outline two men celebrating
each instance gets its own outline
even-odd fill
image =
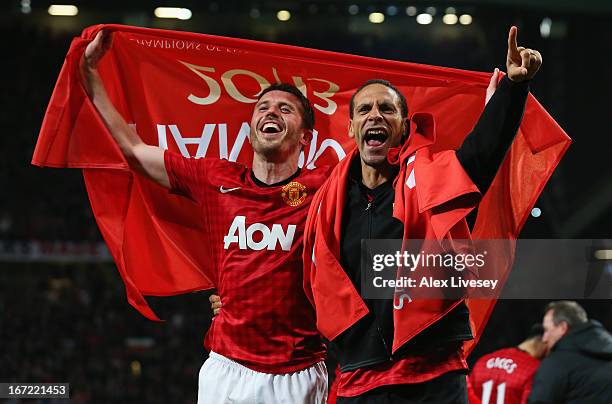
[[[430,307],[416,301],[409,316],[397,314],[392,301],[362,299],[358,292],[360,274],[359,249],[362,238],[470,238],[466,216],[489,186],[519,126],[528,92],[528,83],[541,65],[540,53],[517,46],[514,26],[509,33],[507,72],[474,129],[459,150],[434,154],[430,148],[434,141],[430,117],[414,114],[410,128],[406,99],[389,81],[371,80],[358,89],[351,100],[349,136],[355,139],[357,148],[330,173],[331,168],[298,169],[299,152],[310,139],[315,117],[309,102],[294,86],[274,85],[261,93],[252,114],[250,140],[254,153],[251,167],[213,158],[191,159],[143,143],[112,106],[96,68],[109,46],[110,35],[101,32],[86,49],[80,66],[86,91],[131,168],[173,192],[194,200],[201,208],[202,218],[208,225],[217,272],[217,290],[224,304],[207,335],[206,346],[212,352],[200,371],[199,403],[241,403],[263,402],[322,403],[327,399],[327,373],[323,363],[324,351],[319,332],[338,348],[341,371],[337,402],[466,402],[465,359],[460,344],[472,337],[468,311],[463,301],[438,301]],[[275,243],[265,240],[250,243],[226,243],[227,230],[234,224],[265,235],[282,228]],[[299,193],[299,203],[287,203],[287,192]],[[430,206],[422,206],[419,194],[423,189]],[[493,90],[497,84],[497,71],[490,82]],[[415,179],[408,181],[414,166]],[[259,248],[265,242],[273,248]]]

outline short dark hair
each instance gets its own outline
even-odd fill
[[[400,107],[402,118],[407,118],[408,114],[408,109],[407,102],[405,96],[401,92],[401,91],[388,81],[383,79],[372,79],[367,81],[363,84],[355,91],[351,97],[350,102],[350,109],[349,114],[351,119],[353,118],[354,100],[357,94],[363,90],[367,86],[375,84],[379,84],[387,87],[395,92],[400,100]]]
[[[544,333],[544,329],[541,323],[536,323],[531,326],[531,327],[525,339],[527,340],[534,339],[534,338],[541,339]]]
[[[286,83],[277,83],[271,85],[263,90],[262,90],[257,99],[259,100],[267,93],[273,91],[281,91],[289,93],[297,97],[302,107],[302,115],[303,127],[308,130],[313,130],[315,122],[314,110],[310,102],[298,88],[293,85]]]
[[[564,301],[554,301],[546,305],[545,310],[545,314],[552,310],[552,317],[554,325],[558,325],[562,322],[565,321],[570,329],[574,326],[588,322],[587,314],[583,307],[574,301],[562,300]]]

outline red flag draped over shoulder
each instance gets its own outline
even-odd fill
[[[354,146],[347,134],[349,98],[356,88],[368,79],[383,78],[392,82],[406,95],[411,111],[431,113],[435,117],[438,136],[435,147],[439,150],[457,147],[475,124],[482,110],[490,74],[363,57],[276,44],[190,33],[112,25],[98,25],[87,29],[71,44],[46,113],[32,162],[40,166],[82,168],[95,218],[125,283],[129,302],[148,318],[157,319],[143,295],[171,295],[215,287],[218,269],[210,266],[208,242],[196,205],[132,173],[85,93],[79,78],[78,63],[86,46],[100,29],[113,31],[112,47],[100,64],[100,73],[113,103],[146,143],[179,152],[186,156],[223,158],[249,164],[253,155],[248,140],[250,118],[257,93],[273,82],[292,82],[305,93],[315,107],[317,121],[313,138],[299,162],[311,168],[339,162]],[[521,129],[502,168],[481,203],[474,233],[474,238],[515,239],[548,179],[569,145],[571,140],[531,95]],[[479,335],[493,307],[491,300],[471,304],[476,330]]]

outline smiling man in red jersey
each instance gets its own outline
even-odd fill
[[[323,361],[325,350],[315,326],[314,313],[304,294],[302,283],[302,240],[307,211],[312,197],[328,175],[328,169],[307,170],[298,168],[298,160],[301,150],[310,140],[314,123],[313,107],[296,87],[279,83],[262,91],[252,113],[250,139],[254,154],[251,167],[215,158],[194,159],[144,143],[126,123],[111,103],[97,70],[98,63],[110,45],[110,35],[101,31],[88,46],[81,61],[81,71],[86,91],[131,168],[174,193],[191,199],[200,206],[202,219],[207,227],[213,259],[210,264],[216,271],[217,292],[223,300],[223,310],[214,319],[204,342],[210,354],[200,370],[199,379],[198,403],[289,403],[320,404],[327,400],[327,372]]]

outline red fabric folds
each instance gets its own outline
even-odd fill
[[[268,84],[280,81],[293,83],[304,91],[315,107],[317,124],[313,142],[304,151],[302,162],[312,168],[325,164],[336,164],[353,146],[347,135],[348,101],[353,91],[366,80],[379,77],[390,80],[406,94],[411,111],[427,112],[434,116],[439,137],[432,149],[439,150],[457,147],[473,126],[482,110],[489,74],[384,60],[276,44],[190,33],[112,25],[99,25],[88,28],[72,42],[45,115],[32,163],[39,166],[82,168],[91,205],[100,229],[125,283],[129,302],[148,318],[157,319],[143,295],[169,295],[212,288],[219,269],[209,266],[207,242],[194,202],[173,195],[132,173],[86,95],[79,79],[78,62],[86,46],[102,28],[113,31],[113,45],[100,64],[100,72],[113,103],[146,143],[160,146],[187,156],[214,156],[249,164],[253,153],[248,145],[248,126],[256,94]],[[521,130],[502,169],[481,204],[475,236],[494,238],[511,238],[517,234],[543,187],[569,145],[569,138],[531,95]],[[491,309],[474,312],[476,316],[487,317]]]

